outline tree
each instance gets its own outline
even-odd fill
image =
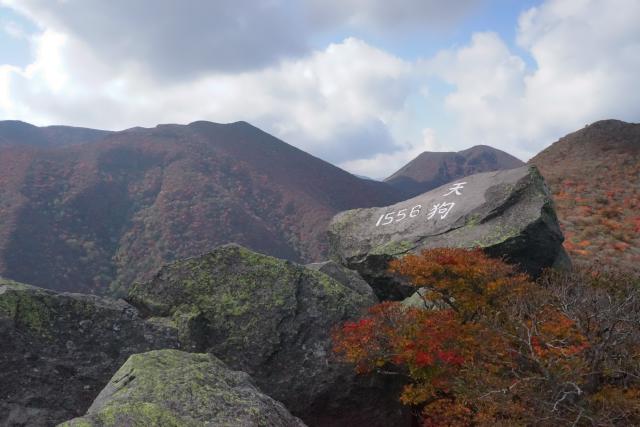
[[[433,249],[392,262],[389,268],[420,289],[425,307],[408,307],[398,302],[384,302],[371,308],[368,314],[359,320],[346,323],[334,331],[334,350],[341,359],[354,364],[358,372],[400,375],[407,379],[401,397],[401,401],[416,408],[417,415],[424,426],[492,425],[623,425],[640,424],[640,281],[635,276],[596,271],[566,273],[548,272],[537,284],[503,261],[489,258],[479,250],[449,249]]]

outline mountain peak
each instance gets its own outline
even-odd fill
[[[556,205],[566,239],[565,246],[575,260],[590,263],[598,259],[606,264],[631,267],[640,265],[640,254],[634,249],[640,247],[640,218],[637,213],[640,207],[640,124],[614,120],[602,120],[586,126],[561,138],[529,161],[540,169],[555,196]]]
[[[47,150],[33,149],[26,155],[20,150],[0,150],[0,182],[7,183],[0,188],[0,213],[6,221],[0,221],[0,275],[61,290],[104,292],[109,284],[128,283],[151,274],[163,262],[198,254],[220,244],[236,242],[263,253],[298,261],[317,261],[324,258],[327,246],[325,227],[336,212],[351,208],[386,205],[399,199],[395,190],[385,183],[361,179],[288,144],[245,122],[223,124],[199,121],[186,125],[168,124],[109,133],[109,137],[94,143],[69,146],[45,145]],[[49,257],[54,250],[57,255],[55,263]]]
[[[512,169],[524,165],[523,162],[505,152],[486,145],[477,145],[468,149],[457,152],[423,152],[402,168],[389,177],[384,181],[402,191],[408,198],[430,190],[452,180],[477,173],[505,169]]]

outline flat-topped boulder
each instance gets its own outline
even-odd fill
[[[177,426],[192,427],[208,426],[229,427],[245,426],[250,427],[304,427],[304,423],[289,413],[283,405],[261,392],[246,373],[232,370],[212,355],[188,353],[176,350],[160,350],[130,356],[96,398],[85,416],[63,423],[59,427]]]
[[[567,260],[562,244],[564,239],[558,223],[549,191],[541,175],[534,166],[524,166],[516,169],[476,174],[447,184],[413,198],[386,207],[348,210],[335,216],[329,226],[330,255],[334,260],[351,269],[357,270],[368,282],[381,299],[402,299],[416,289],[404,286],[387,272],[388,261],[409,253],[417,253],[428,248],[445,247],[482,248],[492,256],[503,257],[509,262],[518,264],[522,270],[535,277],[545,268]]]
[[[131,354],[164,348],[176,348],[178,344],[177,329],[160,319],[142,320],[137,310],[124,301],[79,294],[59,293],[0,278],[0,426],[51,426],[84,413],[103,387]]]

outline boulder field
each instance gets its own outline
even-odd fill
[[[353,367],[337,363],[332,356],[331,329],[340,323],[359,316],[376,301],[371,290],[362,289],[366,283],[360,282],[360,289],[345,285],[320,271],[290,262],[256,253],[237,245],[225,245],[205,255],[176,262],[163,267],[151,281],[133,286],[129,293],[129,301],[150,318],[165,318],[178,328],[181,348],[196,352],[211,352],[233,369],[249,373],[263,392],[285,404],[290,411],[311,425],[388,425],[397,421],[404,414],[394,397],[399,385],[386,378],[367,378],[354,375]]]
[[[352,367],[337,362],[331,354],[331,330],[340,323],[358,316],[376,301],[373,293],[355,272],[349,272],[350,287],[315,269],[256,253],[236,245],[226,245],[204,255],[175,262],[162,268],[151,281],[133,285],[126,301],[78,294],[59,293],[5,280],[0,283],[0,426],[50,426],[87,414],[73,425],[93,425],[103,418],[119,420],[118,409],[126,410],[119,399],[105,406],[94,400],[116,372],[131,355],[161,349],[179,349],[187,352],[212,354],[234,371],[242,371],[253,378],[256,390],[280,401],[295,415],[311,426],[370,425],[404,425],[409,416],[396,399],[401,384],[394,379],[357,376]],[[175,410],[176,419],[187,416],[177,400],[170,404],[154,400],[152,404]],[[219,418],[236,416],[230,405],[219,410],[232,412]],[[185,380],[174,386],[180,388],[196,386]],[[206,409],[193,422],[206,418]],[[178,374],[166,378],[171,382]],[[268,413],[275,411],[270,403]]]
[[[116,370],[133,354],[161,348],[178,348],[177,329],[165,321],[143,320],[136,309],[124,301],[79,294],[59,293],[11,281],[0,279],[0,426],[50,426],[83,413]]]
[[[334,359],[330,332],[341,323],[358,317],[380,300],[402,300],[414,290],[388,272],[389,260],[434,247],[480,247],[493,256],[503,257],[534,277],[545,268],[566,266],[569,261],[562,247],[562,236],[546,184],[534,166],[470,176],[389,207],[350,210],[334,216],[329,229],[332,260],[306,266],[260,254],[231,243],[204,254],[165,265],[148,281],[131,285],[124,299],[55,292],[0,278],[0,426],[97,426],[140,425],[195,426],[410,426],[412,417],[397,399],[403,384],[398,376],[357,376],[353,368]],[[416,305],[416,295],[404,304]]]

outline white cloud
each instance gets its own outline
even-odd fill
[[[58,33],[46,31],[36,42],[38,48],[35,62],[23,70],[7,66],[0,73],[0,82],[9,81],[10,99],[1,105],[0,115],[44,124],[61,123],[115,129],[169,122],[186,123],[199,119],[223,122],[247,120],[299,147],[334,162],[341,162],[364,156],[393,151],[396,147],[388,128],[410,93],[411,64],[354,38],[347,39],[301,59],[287,61],[264,70],[234,74],[214,73],[198,79],[158,87],[146,79],[143,70],[132,68],[114,75],[82,45]]]
[[[342,163],[339,166],[357,175],[364,176],[379,180],[382,180],[401,168],[407,163],[425,151],[444,151],[441,143],[437,140],[435,130],[428,128],[422,129],[422,139],[416,142],[408,141],[392,152],[386,153],[379,153],[369,157],[352,160]]]
[[[163,81],[199,77],[211,72],[240,72],[261,69],[275,64],[284,59],[300,58],[310,52],[314,36],[337,30],[341,31],[345,25],[394,33],[406,31],[410,27],[449,28],[477,4],[480,0],[454,0],[443,7],[441,2],[436,0],[399,0],[392,2],[381,0],[215,0],[191,0],[187,1],[163,0],[140,1],[112,0],[53,1],[49,0],[0,0],[0,2],[28,17],[42,28],[65,34],[99,53],[102,59],[109,62],[114,70],[133,65],[145,69],[149,76]]]
[[[110,2],[97,2],[103,6],[91,11],[83,1],[72,18],[59,15],[73,1],[54,3],[62,8],[54,11],[39,0],[28,0],[12,3],[39,23],[43,33],[32,39],[35,61],[24,69],[0,64],[0,118],[20,119],[38,124],[66,124],[113,129],[200,120],[223,122],[246,120],[300,148],[331,161],[352,172],[379,178],[390,174],[424,150],[463,149],[476,144],[493,145],[526,160],[559,137],[592,121],[611,117],[631,121],[640,120],[640,99],[636,89],[640,66],[640,29],[635,18],[640,15],[640,3],[636,0],[551,0],[522,14],[518,24],[517,43],[531,57],[530,65],[495,32],[474,33],[466,46],[449,49],[417,63],[406,61],[355,36],[314,50],[264,47],[270,58],[238,66],[244,71],[235,71],[197,59],[215,49],[215,41],[199,43],[204,26],[184,35],[178,45],[189,50],[181,57],[172,56],[175,45],[162,46],[187,21],[172,22],[166,13],[148,10],[148,19],[159,18],[158,25],[135,30],[143,21],[119,18],[118,11],[108,10]],[[318,2],[307,0],[306,5],[323,9],[326,28],[364,27],[382,30],[394,24],[411,26],[434,19],[455,20],[475,5],[473,1],[460,1],[448,9],[438,9],[439,2],[402,0],[394,10],[389,2],[356,0]],[[447,109],[446,121],[436,122],[415,106],[439,102],[438,90],[426,85],[435,75],[454,87],[441,104],[430,109]],[[231,38],[225,48],[248,58],[255,49],[239,50],[255,37],[246,32],[244,41]],[[264,0],[260,4],[271,12],[262,16],[266,20],[283,11],[289,0]],[[221,29],[222,36],[239,22],[252,23],[253,13],[243,20],[241,12],[230,3],[228,16],[235,24]],[[166,71],[172,78],[161,77],[163,61],[176,62],[187,70],[182,76],[177,68]],[[125,26],[120,33],[110,26],[114,45],[96,30],[117,23]],[[304,14],[298,10],[273,20],[277,25]],[[160,36],[152,32],[162,30],[161,22],[168,26]],[[108,18],[98,19],[103,11]],[[86,23],[80,18],[89,13]]]
[[[8,6],[29,17],[42,28],[65,34],[99,53],[103,60],[109,62],[114,70],[133,65],[145,69],[149,78],[157,78],[163,81],[190,78],[212,71],[239,71],[262,68],[287,57],[302,55],[308,51],[304,23],[288,10],[288,1],[254,0],[249,3],[235,0],[193,0],[182,2],[171,0],[136,1],[114,0],[51,1],[47,0],[1,0]]]
[[[518,31],[518,43],[535,60],[535,69],[527,69],[523,60],[509,50],[505,42],[495,33],[480,33],[473,35],[469,46],[442,52],[434,59],[427,62],[425,68],[456,87],[446,98],[446,107],[455,115],[459,129],[457,139],[467,144],[482,143],[500,148],[525,159],[530,157],[562,135],[580,128],[590,122],[606,118],[636,121],[640,118],[640,94],[635,89],[640,71],[640,28],[637,24],[637,18],[640,14],[640,2],[633,0],[600,1],[596,0],[552,0],[521,15]]]
[[[329,27],[341,24],[360,29],[367,29],[379,32],[402,32],[416,28],[439,29],[448,28],[473,10],[481,2],[477,0],[449,0],[444,6],[442,0],[307,0],[311,22],[321,26]]]

